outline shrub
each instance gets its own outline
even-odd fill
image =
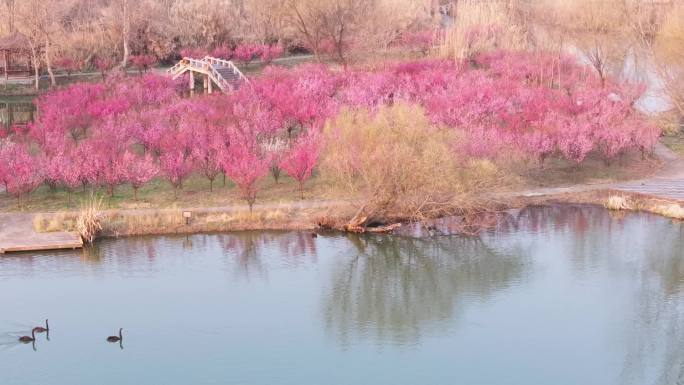
[[[413,218],[445,212],[452,208],[457,197],[463,192],[458,173],[459,167],[453,152],[454,131],[431,125],[420,106],[399,103],[390,107],[381,107],[376,114],[363,110],[355,112],[350,110],[343,111],[338,117],[328,124],[324,130],[326,145],[322,161],[323,174],[346,187],[351,193],[359,193],[364,201],[360,217],[381,217],[393,213]]]

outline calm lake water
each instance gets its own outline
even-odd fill
[[[362,237],[334,235],[311,238],[308,233],[243,232],[231,234],[136,238],[104,241],[91,251],[0,256],[0,384],[168,384],[393,384],[598,384],[676,384],[684,382],[684,233],[682,225],[659,217],[634,214],[618,218],[599,208],[562,206],[526,209],[503,218],[497,229],[476,238],[446,236],[427,239],[383,236]],[[48,316],[51,320],[50,341],[41,334],[34,348],[15,341]],[[123,349],[104,340],[124,327]]]

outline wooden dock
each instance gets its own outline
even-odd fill
[[[41,251],[72,249],[83,248],[83,243],[80,237],[76,233],[62,232],[56,232],[38,233],[34,231],[32,222],[33,214],[11,213],[0,214],[0,254],[12,252]]]

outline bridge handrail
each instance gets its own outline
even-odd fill
[[[215,80],[223,92],[224,91],[228,88],[232,90],[232,87],[226,80],[217,70],[215,66],[211,65],[209,65],[211,75]]]
[[[196,59],[189,57],[184,57],[176,64],[167,70],[168,73],[174,74],[174,79],[186,70],[197,71],[208,75],[219,87],[222,91],[226,92],[229,90],[234,91],[234,84],[228,81],[219,71],[220,68],[229,68],[233,73],[237,75],[238,79],[243,82],[249,84],[249,79],[235,66],[233,62],[209,56],[200,59]]]
[[[205,56],[204,60],[208,62],[211,66],[215,65],[220,65],[224,67],[229,67],[234,73],[238,75],[239,79],[249,84],[249,79],[241,72],[235,64],[231,61],[209,56]]]
[[[208,69],[206,68],[210,66],[209,65],[205,60],[201,59],[196,59],[188,57],[184,57],[181,62],[187,62],[190,66],[203,69]]]
[[[171,73],[172,74],[176,72],[183,66],[182,62],[178,61],[180,62],[177,63],[173,66],[167,70],[167,73]]]

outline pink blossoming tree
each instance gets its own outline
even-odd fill
[[[309,133],[294,143],[292,147],[285,157],[280,161],[279,165],[287,174],[298,182],[301,199],[304,199],[304,184],[311,176],[318,159],[320,148],[318,136],[313,133]]]

